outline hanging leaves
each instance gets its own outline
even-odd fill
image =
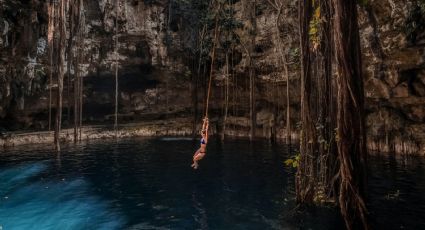
[[[309,29],[309,33],[310,41],[312,45],[311,47],[312,51],[316,51],[318,48],[320,44],[321,39],[320,34],[320,28],[322,20],[321,17],[321,10],[320,6],[317,6],[314,10],[311,21],[310,22]]]
[[[299,153],[294,156],[284,161],[284,164],[287,166],[292,166],[290,167],[297,168],[299,166],[299,162],[301,157],[300,158],[300,153]]]

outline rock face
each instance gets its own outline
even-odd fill
[[[191,104],[189,85],[184,74],[188,71],[182,60],[183,56],[175,58],[170,57],[165,41],[167,21],[167,1],[119,1],[118,11],[113,0],[95,1],[84,1],[85,17],[85,33],[83,58],[80,66],[84,80],[84,118],[89,122],[104,122],[114,110],[114,88],[115,60],[118,59],[120,96],[119,103],[123,119],[133,119],[143,115],[151,115],[142,117],[154,119],[165,114],[176,114],[190,110]],[[1,127],[8,129],[42,129],[46,127],[48,102],[48,83],[47,70],[48,66],[46,41],[47,17],[47,4],[43,1],[6,1],[0,7],[0,42],[0,74],[1,78],[0,109]],[[68,106],[68,95],[73,100],[72,91],[68,94],[68,80],[65,76],[64,107]],[[114,39],[118,35],[118,55],[115,55]],[[64,114],[65,126],[68,119],[66,108]],[[115,20],[118,21],[118,31],[115,35]],[[55,79],[50,87],[56,88]],[[53,95],[53,105],[56,96]]]
[[[425,77],[423,73],[425,68],[425,4],[420,1],[377,1],[372,1],[366,6],[360,8],[360,17],[362,49],[364,57],[363,61],[366,80],[365,84],[366,88],[367,104],[369,114],[368,118],[369,134],[373,139],[384,139],[390,149],[395,148],[396,142],[414,146],[415,151],[424,152],[425,122],[424,118],[425,108],[425,95],[423,91]]]
[[[183,7],[165,0],[119,0],[118,11],[113,0],[86,0],[84,5],[86,22],[84,28],[85,33],[83,58],[80,67],[84,80],[84,123],[111,123],[114,106],[114,66],[117,58],[119,66],[119,122],[123,123],[144,120],[174,119],[178,117],[190,118],[197,114],[201,116],[205,98],[208,78],[197,74],[196,55],[187,50],[195,49],[198,35],[184,16]],[[420,152],[425,153],[425,4],[415,0],[369,0],[366,5],[359,6],[359,15],[367,104],[369,135],[372,149],[394,150],[404,143],[409,146],[402,151]],[[49,89],[46,35],[47,23],[47,6],[45,1],[35,0],[22,1],[0,0],[0,128],[8,130],[20,130],[24,129],[41,130],[46,129],[48,117]],[[279,39],[283,43],[289,59],[290,108],[293,128],[299,119],[299,81],[297,11],[297,1],[287,1],[278,27],[276,27],[277,12],[266,0],[258,0],[254,21],[250,20],[246,10],[250,1],[234,1],[235,17],[245,26],[255,28],[253,49],[251,55],[255,80],[257,135],[268,137],[273,134],[282,138],[285,134],[286,90],[287,83],[280,60]],[[248,58],[245,46],[237,45],[232,51],[231,62],[234,67],[228,80],[230,89],[226,132],[233,135],[248,134],[249,101]],[[221,130],[219,123],[223,120],[226,76],[225,46],[218,46],[211,102],[211,116],[218,118],[217,130]],[[64,103],[64,125],[68,125],[67,100],[68,82],[65,78]],[[118,36],[118,56],[114,54],[114,36]],[[202,67],[200,72],[208,73],[208,67]],[[49,86],[56,88],[54,82]]]

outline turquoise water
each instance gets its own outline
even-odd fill
[[[295,210],[293,176],[293,169],[284,167],[282,162],[288,158],[285,146],[271,144],[267,142],[229,141],[223,144],[210,140],[206,158],[202,161],[199,169],[195,171],[190,168],[192,154],[196,149],[199,142],[178,138],[158,139],[129,139],[116,142],[112,140],[65,146],[60,155],[43,147],[21,147],[4,151],[0,155],[0,225],[4,230],[25,229],[342,229],[343,225],[337,210],[330,208]],[[372,157],[370,170],[375,172],[368,182],[373,225],[383,229],[425,229],[425,171],[424,162],[420,159],[395,160],[390,157]],[[398,189],[399,195],[393,195]]]

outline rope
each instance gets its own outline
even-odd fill
[[[217,43],[218,35],[218,15],[216,15],[215,20],[215,25],[214,38],[214,42],[212,52],[212,59],[210,69],[210,75],[208,88],[208,92],[206,102],[205,114],[205,118],[208,118],[209,100],[210,99],[211,87],[213,72],[214,63],[215,59],[215,52]]]

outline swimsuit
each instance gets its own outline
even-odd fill
[[[205,146],[206,142],[204,138],[201,138],[201,142],[200,140],[201,145],[204,144]],[[204,152],[200,151],[200,153],[205,153],[205,150]]]

